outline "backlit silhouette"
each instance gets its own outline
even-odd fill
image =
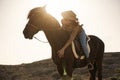
[[[26,25],[25,29],[24,29],[23,33],[25,37],[25,38],[32,39],[35,34],[39,31],[43,30],[49,42],[52,49],[52,58],[54,63],[56,64],[57,68],[58,71],[62,78],[64,75],[64,71],[65,69],[68,77],[68,79],[66,80],[70,80],[72,77],[73,70],[76,68],[84,67],[87,64],[85,59],[81,60],[79,60],[74,57],[71,45],[66,49],[65,54],[63,58],[59,58],[57,53],[60,48],[62,48],[65,43],[68,39],[70,35],[71,34],[63,30],[60,26],[59,22],[52,16],[46,12],[45,7],[39,7],[31,10],[28,16],[29,21],[28,22]],[[94,66],[94,68],[93,70],[89,70],[90,76],[90,80],[96,80],[95,77],[97,72],[98,80],[102,80],[102,63],[104,51],[104,44],[102,40],[95,36],[91,35],[88,36],[91,38],[89,42],[91,48],[90,57],[91,62]],[[78,45],[80,45],[79,42]],[[80,54],[81,55],[84,53]]]

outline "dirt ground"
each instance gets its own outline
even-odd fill
[[[55,65],[52,61],[51,59],[46,59],[48,60],[44,60],[31,63],[27,64],[15,65],[0,65],[0,80],[59,80],[60,78],[60,77],[58,73]],[[103,67],[103,80],[120,80],[120,52],[113,52],[111,53],[106,53],[104,54]],[[73,74],[73,76],[74,80],[88,80],[89,75],[88,72],[87,68],[85,66],[84,68],[80,68],[76,69],[75,70]]]

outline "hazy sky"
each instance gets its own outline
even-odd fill
[[[27,22],[27,15],[30,9],[31,9],[38,6],[42,6],[46,4],[47,4],[47,11],[50,13],[60,21],[61,18],[60,13],[65,10],[72,10],[76,13],[78,18],[79,18],[80,23],[84,24],[84,26],[83,26],[87,34],[91,34],[95,35],[99,37],[104,41],[105,45],[105,51],[108,52],[120,52],[120,27],[120,0],[68,0],[70,1],[64,0],[0,0],[0,46],[0,64],[16,64],[27,63],[44,59],[52,57],[51,56],[51,49],[48,43],[41,43],[34,39],[33,40],[29,40],[25,39],[22,32]],[[47,41],[45,37],[43,32],[41,32],[36,35],[36,36],[42,40],[45,41]]]

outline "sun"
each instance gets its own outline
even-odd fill
[[[75,0],[73,3],[73,0],[69,0],[69,2],[66,0],[48,0],[46,3],[46,9],[48,13],[49,13],[53,16],[60,22],[60,21],[62,18],[61,14],[63,11],[70,10],[74,8],[72,5],[74,2],[75,4]],[[68,6],[68,4],[69,4],[69,5]]]

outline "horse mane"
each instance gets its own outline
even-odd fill
[[[29,19],[34,15],[38,13],[41,13],[41,9],[43,11],[45,11],[44,7],[36,7],[38,8],[33,8],[33,9],[29,11],[27,18],[28,19]]]

